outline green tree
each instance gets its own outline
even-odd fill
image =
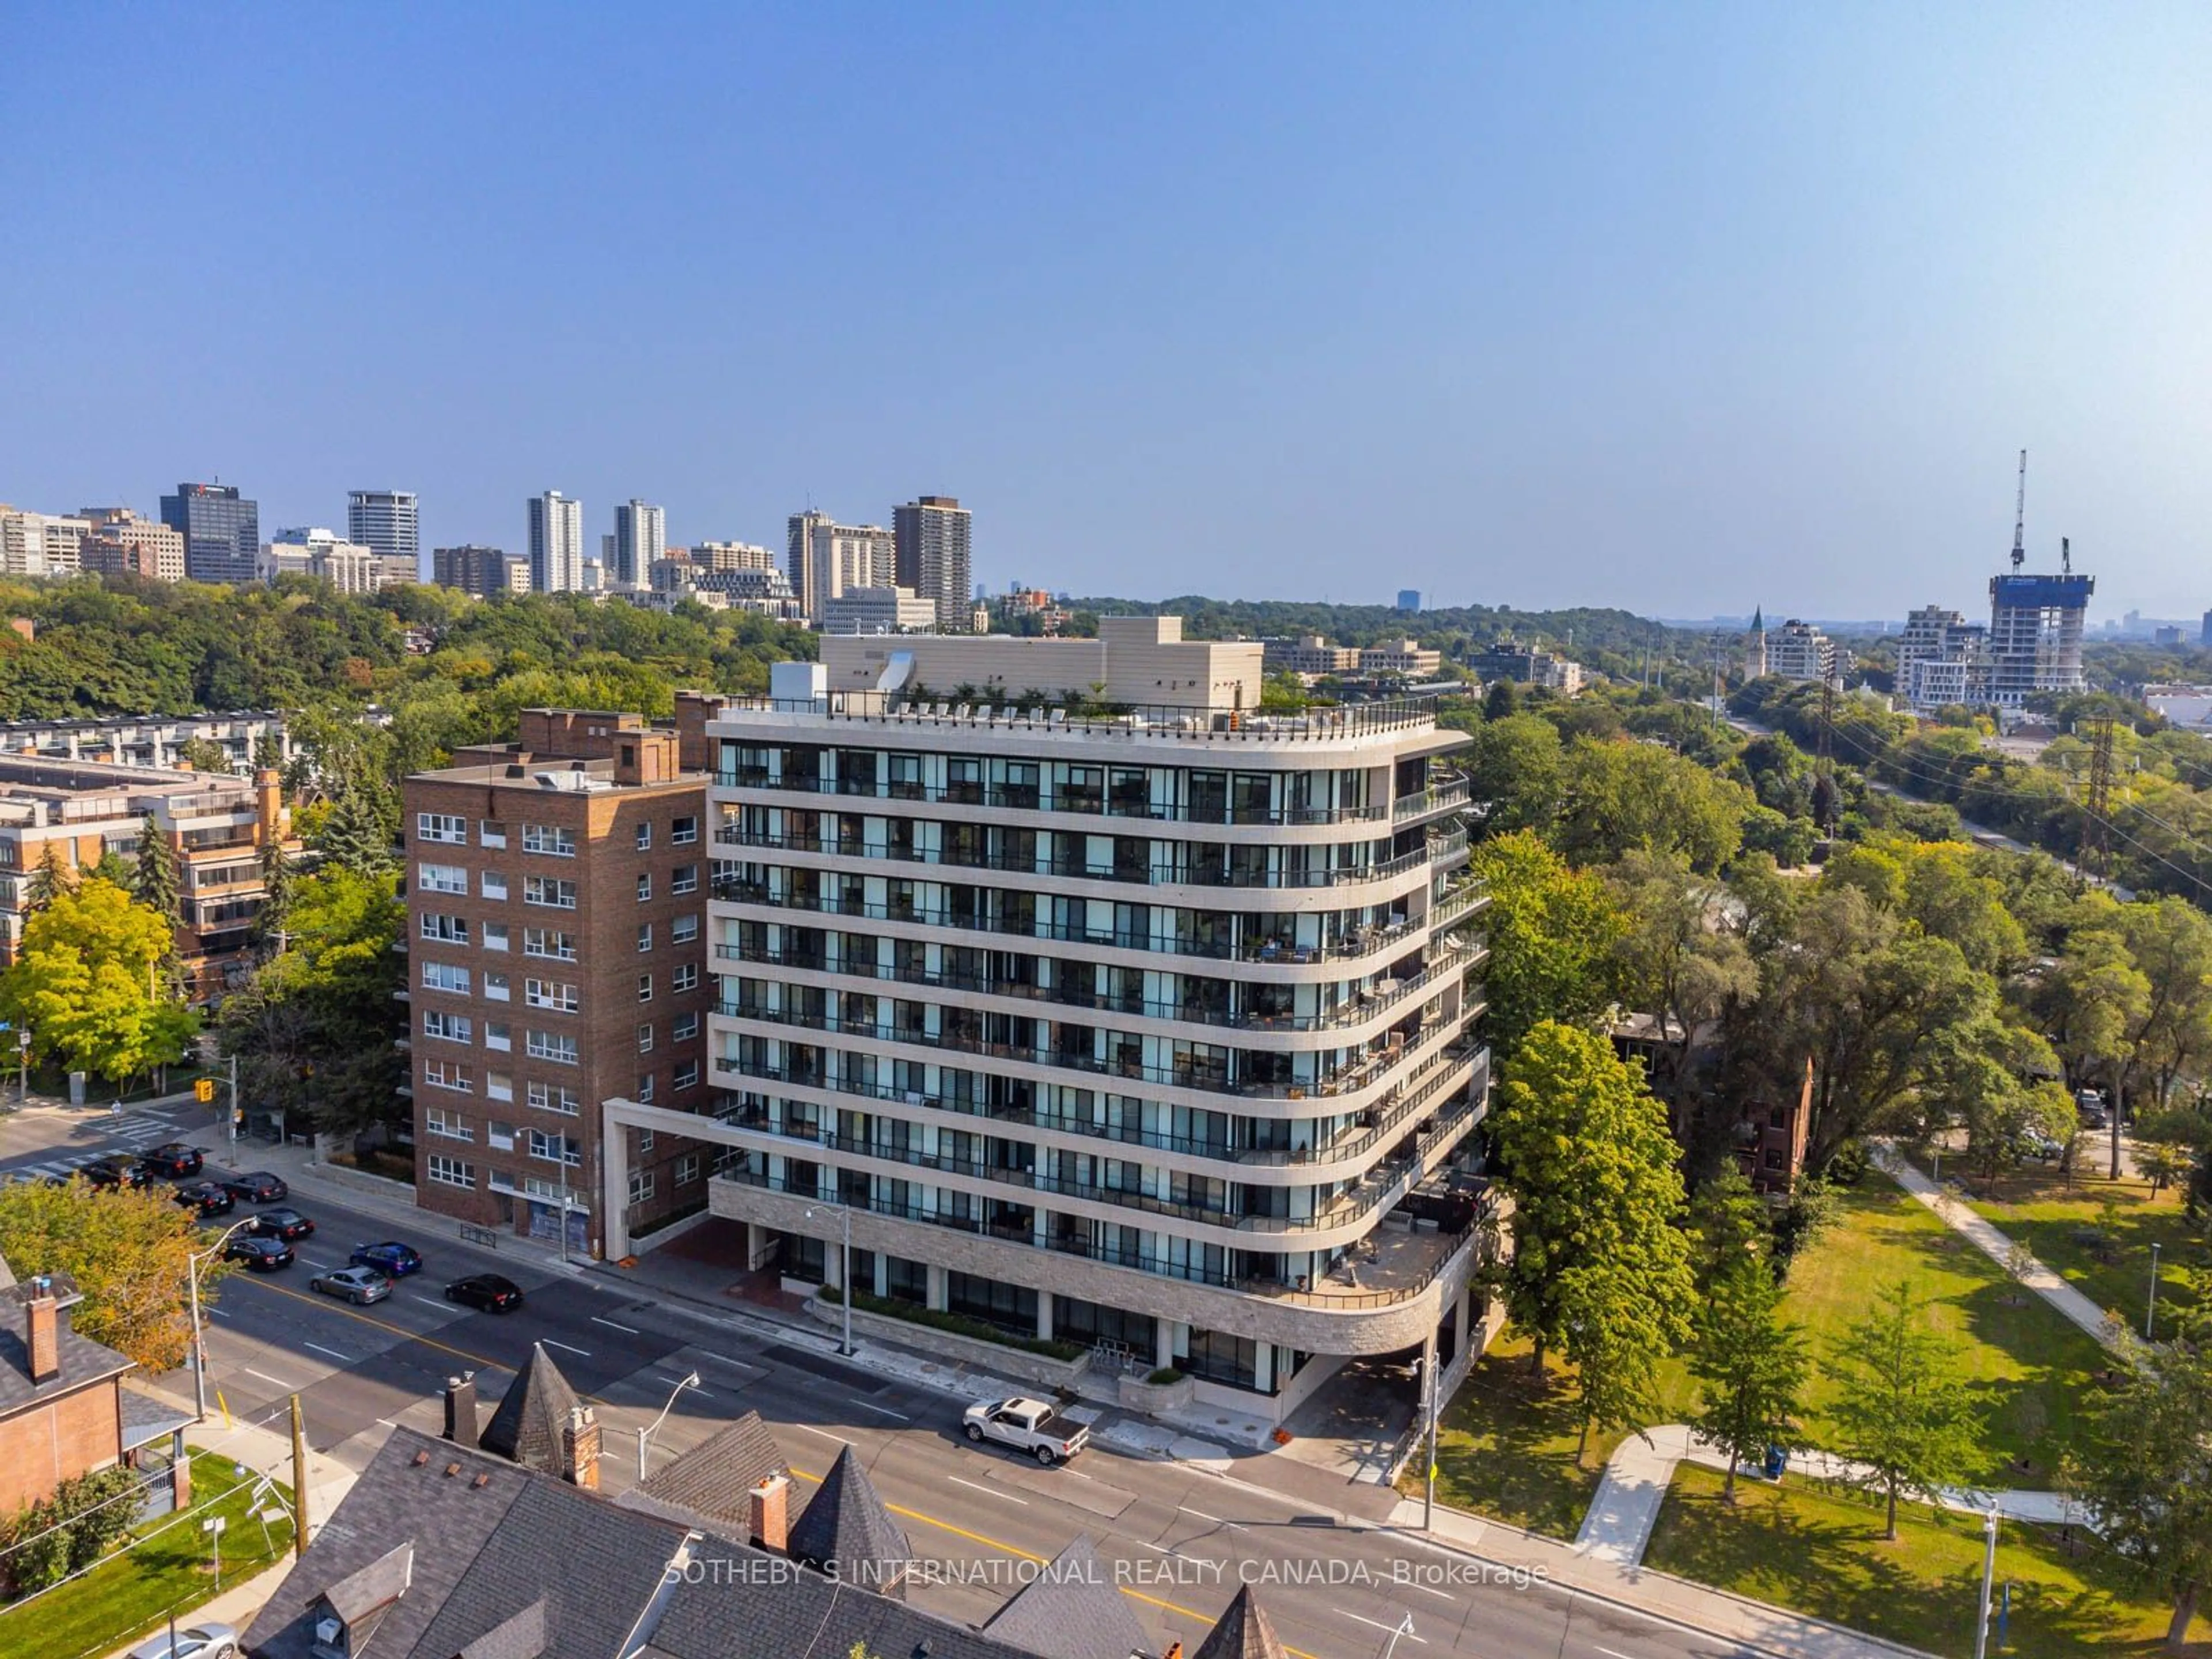
[[[1473,849],[1472,869],[1487,885],[1491,901],[1485,917],[1491,957],[1486,975],[1487,1028],[1494,1051],[1510,1058],[1528,1030],[1543,1019],[1589,1022],[1614,1001],[1615,957],[1623,920],[1601,878],[1571,869],[1531,831],[1522,830],[1484,842]]]
[[[201,1243],[191,1218],[163,1188],[105,1192],[74,1179],[60,1186],[20,1181],[0,1186],[0,1252],[20,1274],[43,1273],[72,1277],[85,1299],[74,1314],[74,1328],[129,1357],[151,1375],[180,1365],[189,1348],[187,1275],[190,1254]],[[222,1263],[209,1262],[200,1268],[203,1300],[222,1276]]]
[[[177,853],[151,811],[142,819],[132,894],[137,901],[160,916],[173,921],[180,915],[181,876]]]
[[[1887,1289],[1866,1316],[1852,1323],[1832,1351],[1828,1369],[1838,1396],[1830,1409],[1840,1455],[1867,1467],[1867,1485],[1886,1498],[1886,1539],[1895,1540],[1897,1510],[1901,1495],[1932,1500],[1941,1488],[1966,1478],[1976,1454],[1977,1437],[1972,1395],[1959,1372],[1958,1344],[1930,1328],[1928,1303],[1917,1297],[1909,1283],[1900,1282]]]
[[[1519,714],[1521,708],[1521,695],[1518,684],[1509,679],[1501,678],[1492,683],[1486,690],[1483,712],[1486,721],[1500,721]]]
[[[118,1466],[64,1480],[49,1498],[27,1506],[0,1524],[0,1579],[10,1595],[21,1595],[57,1584],[71,1573],[91,1565],[129,1533],[137,1518],[137,1497],[143,1478],[136,1469]]]
[[[1555,1020],[1538,1024],[1504,1067],[1492,1127],[1500,1161],[1499,1183],[1515,1198],[1514,1253],[1498,1271],[1498,1284],[1515,1325],[1532,1336],[1539,1375],[1547,1346],[1560,1343],[1577,1363],[1589,1361],[1583,1419],[1611,1422],[1649,1387],[1650,1367],[1684,1331],[1692,1287],[1686,1242],[1677,1224],[1684,1195],[1664,1113],[1636,1069],[1620,1060],[1603,1037]]]
[[[1701,1030],[1732,1006],[1757,996],[1759,972],[1741,934],[1726,921],[1728,907],[1717,883],[1692,875],[1680,855],[1632,851],[1607,874],[1607,883],[1625,923],[1615,946],[1620,997],[1630,1007],[1660,1018],[1669,1053],[1669,1073],[1678,1089],[1686,1075],[1691,1053]]]
[[[277,940],[279,950],[288,929],[295,892],[296,871],[280,839],[272,835],[263,845],[259,856],[260,873],[265,896],[255,919],[254,932],[262,940]]]
[[[2170,1601],[2172,1614],[2166,1638],[2169,1649],[2183,1646],[2203,1586],[2212,1577],[2212,1349],[2200,1342],[2176,1342],[2138,1348],[2131,1374],[2119,1389],[2087,1401],[2086,1432],[2080,1437],[2069,1469],[2072,1483],[2094,1514],[2101,1542],[2131,1562]]]
[[[320,850],[328,860],[364,877],[378,877],[394,870],[393,830],[377,806],[371,791],[349,786],[339,793],[320,833]]]
[[[1709,875],[1729,862],[1740,848],[1743,817],[1754,801],[1746,788],[1653,743],[1584,740],[1571,744],[1563,768],[1564,795],[1554,839],[1560,851],[1577,866],[1616,861],[1632,850],[1679,858],[1692,869]]]
[[[178,1060],[198,1028],[197,1016],[176,1002],[164,969],[173,951],[171,921],[107,882],[94,878],[61,896],[27,923],[16,963],[0,976],[0,1005],[19,1028],[31,1030],[36,1054],[116,1083]]]
[[[25,907],[28,911],[41,911],[49,907],[58,894],[70,890],[75,885],[73,872],[63,866],[56,844],[49,840],[36,867],[26,885]]]
[[[136,865],[110,845],[104,847],[100,858],[91,872],[92,875],[126,891],[134,890],[136,877]]]
[[[1736,1159],[1731,1156],[1698,1188],[1692,1200],[1689,1212],[1692,1265],[1699,1291],[1707,1291],[1723,1272],[1744,1258],[1765,1259],[1772,1231],[1766,1205],[1753,1188]]]
[[[1758,1462],[1768,1445],[1784,1443],[1791,1431],[1808,1370],[1803,1334],[1780,1317],[1780,1289],[1762,1250],[1740,1249],[1703,1285],[1688,1366],[1699,1385],[1699,1405],[1689,1421],[1695,1432],[1729,1454],[1723,1498],[1733,1504],[1738,1463]]]
[[[192,736],[179,746],[179,759],[194,771],[228,775],[234,770],[229,755],[221,744],[204,737]]]
[[[1479,822],[1485,835],[1495,836],[1526,829],[1547,833],[1558,814],[1563,787],[1564,750],[1557,729],[1548,721],[1534,714],[1510,714],[1486,720],[1476,732],[1465,763],[1472,800],[1482,810]]]

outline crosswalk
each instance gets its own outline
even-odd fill
[[[38,1161],[13,1162],[0,1170],[0,1180],[65,1176],[101,1157],[135,1155],[173,1139],[193,1144],[208,1143],[209,1127],[200,1115],[186,1112],[182,1122],[161,1113],[143,1112],[120,1115],[110,1125],[100,1126],[107,1131],[99,1143],[40,1149],[48,1155]]]

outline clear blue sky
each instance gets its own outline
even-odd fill
[[[1148,597],[1186,592],[1380,601],[1412,585],[1444,601],[1880,616],[1933,600],[1974,611],[2011,538],[2014,452],[2031,449],[2027,526],[2039,565],[2069,533],[2107,610],[2194,614],[2212,592],[2212,5],[76,5],[21,0],[0,9],[10,109],[0,161],[9,246],[0,283],[0,500],[52,510],[122,499],[149,511],[177,480],[220,475],[261,499],[264,525],[342,522],[349,487],[419,489],[426,542],[522,543],[525,497],[550,486],[583,498],[592,544],[629,495],[665,504],[672,542],[732,537],[781,545],[785,515],[808,502],[864,520],[921,491],[955,494],[975,508],[978,577]]]

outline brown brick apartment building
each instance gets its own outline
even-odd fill
[[[442,1213],[553,1239],[565,1204],[570,1249],[596,1252],[602,1239],[599,1102],[610,1096],[647,1099],[678,1110],[708,1110],[703,1030],[710,995],[703,932],[709,875],[703,772],[682,764],[678,735],[629,714],[526,709],[517,744],[462,750],[447,768],[409,777],[403,793],[407,834],[411,1067],[420,1206]],[[706,1200],[706,1149],[625,1130],[631,1139],[629,1224],[633,1231]]]

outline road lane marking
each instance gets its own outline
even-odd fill
[[[546,1346],[558,1348],[585,1358],[591,1357],[590,1352],[548,1338],[541,1340]]]
[[[1000,1498],[1019,1506],[1027,1506],[1027,1501],[1015,1498],[997,1489],[973,1483],[957,1477],[947,1476],[948,1480],[953,1484]]]
[[[410,1292],[410,1298],[422,1304],[442,1310],[450,1304],[445,1300],[430,1298]]]
[[[631,1328],[597,1316],[591,1316],[592,1322],[595,1322],[633,1336],[641,1334],[635,1328]]]
[[[842,1445],[850,1445],[854,1443],[840,1437],[811,1425],[795,1422],[792,1426],[835,1442]]]
[[[1240,1530],[1245,1529],[1243,1524],[1231,1521],[1184,1506],[1178,1505],[1179,1511],[1198,1519],[1231,1528]]]
[[[249,1367],[242,1366],[239,1368],[243,1373],[281,1389],[290,1389],[292,1385],[280,1379]]]
[[[210,1316],[218,1318],[228,1319],[231,1317],[230,1314],[226,1310],[219,1308],[210,1306],[204,1310]]]
[[[862,1400],[855,1400],[853,1403],[862,1408],[904,1422],[913,1420],[908,1415],[886,1407],[877,1406]]]
[[[1631,1656],[1626,1655],[1607,1647],[1596,1646],[1595,1651],[1607,1656],[1607,1659],[1631,1659]]]
[[[1446,1592],[1409,1580],[1405,1587],[1419,1590],[1449,1601],[1455,1601],[1457,1598]],[[1626,1656],[1612,1655],[1610,1659],[1627,1659]],[[1600,1648],[1599,1651],[1610,1654],[1611,1650]]]
[[[1403,1633],[1407,1639],[1419,1644],[1427,1645],[1425,1639],[1401,1626],[1386,1626],[1359,1614],[1339,1608],[1345,1616],[1379,1630],[1394,1634]]]
[[[695,1385],[687,1385],[685,1379],[655,1371],[653,1375],[656,1381],[673,1385],[684,1391],[695,1395],[702,1399],[711,1399],[714,1397],[710,1392]]]
[[[313,1342],[303,1340],[303,1346],[347,1364],[352,1363],[352,1357]]]

